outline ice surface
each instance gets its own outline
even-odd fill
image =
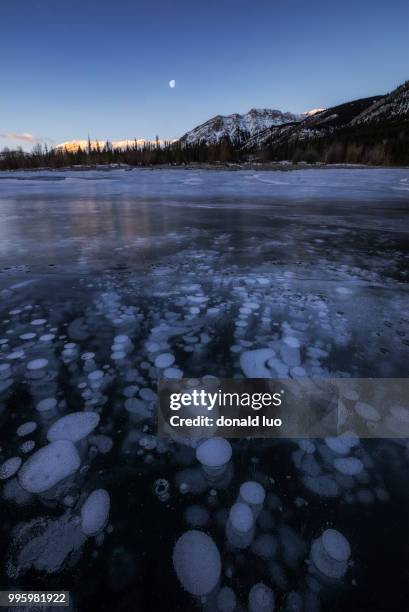
[[[219,552],[217,547],[213,540],[206,534],[200,531],[192,530],[184,533],[176,542],[173,552],[173,563],[177,576],[185,590],[196,596],[202,596],[211,593],[215,588],[219,581],[221,572],[221,561]]]
[[[192,527],[204,527],[208,523],[209,519],[209,512],[205,507],[197,505],[187,506],[185,513],[185,518],[188,524]]]
[[[53,422],[72,410],[101,414],[103,436],[90,432],[87,443],[80,444],[83,467],[66,479],[64,470],[58,468],[60,481],[38,498],[21,487],[18,473],[2,482],[3,538],[11,547],[10,575],[30,569],[35,581],[40,570],[62,572],[82,598],[87,591],[81,585],[104,565],[103,596],[111,587],[111,574],[127,574],[131,589],[148,598],[148,606],[160,608],[162,601],[178,601],[179,580],[163,580],[159,595],[138,579],[138,559],[162,559],[164,571],[172,565],[172,547],[181,525],[188,529],[207,529],[220,550],[223,581],[237,598],[237,609],[245,609],[250,586],[262,580],[277,590],[277,608],[293,612],[286,594],[295,588],[307,603],[303,612],[319,609],[318,591],[331,575],[343,577],[350,563],[333,559],[322,543],[315,559],[306,557],[320,526],[333,525],[347,536],[357,556],[350,571],[365,582],[377,563],[360,522],[371,523],[370,533],[382,540],[382,520],[396,540],[396,552],[388,557],[394,584],[384,586],[388,602],[395,597],[402,569],[402,524],[392,521],[403,489],[409,449],[405,442],[360,440],[352,434],[327,440],[233,441],[222,466],[209,467],[194,458],[197,444],[156,439],[155,405],[158,376],[196,378],[211,374],[214,380],[246,376],[335,377],[405,376],[409,357],[407,281],[407,194],[393,190],[407,170],[298,170],[281,175],[251,171],[199,173],[203,181],[200,193],[186,170],[79,171],[10,173],[2,178],[0,208],[2,267],[0,278],[0,406],[6,425],[1,443],[2,462],[26,451],[25,441],[13,434],[26,423],[37,421],[35,459]],[[82,558],[81,506],[95,487],[106,487],[113,499],[113,536],[108,525],[89,542]],[[233,532],[229,511],[240,498],[240,483],[257,480],[267,492],[263,507],[248,532]],[[361,399],[353,389],[341,400],[356,419],[369,417],[365,408],[360,416],[353,405]],[[352,476],[338,471],[341,459],[361,460],[364,469]],[[206,601],[186,602],[186,609],[196,605],[215,611],[218,599],[217,585]],[[389,422],[392,431],[406,415],[392,408]],[[176,357],[171,366],[158,368],[154,360],[168,354]],[[51,211],[47,218],[47,240],[39,240],[37,228],[44,227],[44,209]],[[47,367],[28,371],[26,364],[37,359],[48,359]],[[324,595],[329,609],[336,594],[329,589]],[[157,527],[158,517],[168,532],[164,539]],[[127,573],[118,569],[117,559],[126,559]],[[354,592],[349,579],[344,583],[350,598]],[[55,457],[45,462],[54,475]],[[38,197],[27,197],[28,189],[34,188]],[[382,589],[381,581],[372,581],[374,590]],[[15,525],[25,525],[24,538]]]
[[[251,549],[255,554],[265,560],[272,559],[276,554],[278,550],[278,542],[275,536],[270,534],[263,534],[259,536],[252,542]]]

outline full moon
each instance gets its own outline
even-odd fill
[[[177,82],[173,79],[169,81],[169,87],[173,89],[174,87],[175,89],[176,83]]]

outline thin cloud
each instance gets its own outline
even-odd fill
[[[20,134],[16,133],[6,133],[4,134],[0,134],[0,138],[7,140],[22,142],[27,142],[33,144],[42,143],[45,139],[36,137],[29,133],[24,133]]]

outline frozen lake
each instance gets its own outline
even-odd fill
[[[409,606],[406,578],[408,566],[408,446],[405,441],[358,441],[346,449],[333,442],[232,442],[233,455],[222,481],[209,480],[191,448],[157,439],[155,417],[156,387],[159,376],[244,376],[239,358],[247,351],[269,347],[276,356],[267,364],[272,377],[408,377],[409,356],[409,170],[400,169],[333,169],[284,171],[119,170],[10,172],[0,174],[0,380],[2,532],[2,585],[64,589],[76,592],[79,609],[158,610],[165,596],[172,610],[254,610],[248,602],[251,587],[261,582],[273,590],[277,609],[289,612],[358,610],[401,612]],[[172,561],[173,544],[189,528],[204,531],[216,543],[221,559],[221,578],[200,600],[184,583]],[[244,481],[260,483],[267,494],[250,543],[241,549],[229,535],[229,512]],[[319,537],[327,528],[341,533],[351,545],[350,559],[332,558],[324,546],[334,535]],[[87,415],[74,415],[70,443],[49,449],[69,425],[57,423],[64,415],[85,411]],[[282,341],[294,337],[300,347],[297,365],[282,358]],[[340,458],[352,459],[354,474],[346,473]],[[232,594],[237,598],[236,608],[221,607]],[[42,464],[55,466],[44,475]]]

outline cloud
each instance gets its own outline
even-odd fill
[[[39,143],[49,139],[40,138],[36,137],[29,133],[24,133],[20,134],[14,133],[3,133],[5,134],[0,134],[0,138],[7,140],[22,142],[27,142],[33,144]]]

